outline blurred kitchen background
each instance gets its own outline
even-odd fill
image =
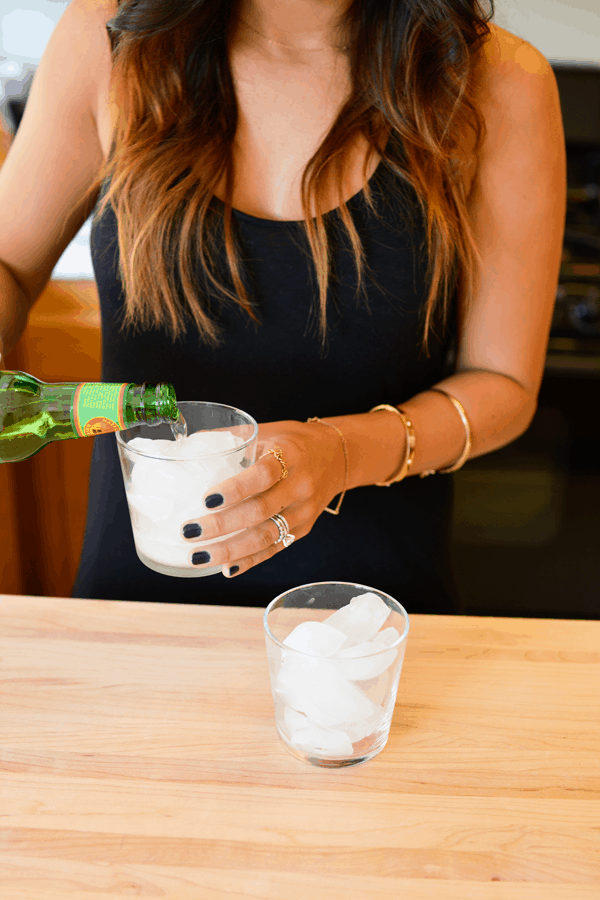
[[[529,431],[512,445],[469,463],[454,476],[457,497],[454,527],[454,552],[464,614],[582,618],[600,618],[600,166],[600,0],[496,0],[494,22],[532,43],[549,59],[557,76],[565,128],[568,167],[567,212],[563,257],[545,374],[536,415]],[[69,596],[82,540],[91,441],[76,441],[48,447],[32,460],[0,471],[0,522],[0,592]],[[98,380],[100,343],[97,297],[89,249],[89,219],[58,261],[49,284],[33,311],[28,331],[8,363],[48,381]],[[20,121],[34,74],[49,36],[68,3],[51,0],[0,0],[0,122],[6,151]]]

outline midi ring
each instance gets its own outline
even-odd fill
[[[282,451],[279,447],[269,449],[269,450],[260,457],[261,458],[269,454],[273,454],[280,464],[282,468],[282,471],[278,482],[286,478],[288,474],[288,470],[282,455]]]

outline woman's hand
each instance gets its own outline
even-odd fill
[[[296,541],[308,534],[319,515],[343,489],[345,477],[345,461],[342,441],[334,429],[323,424],[285,421],[259,425],[256,458],[256,463],[243,472],[212,487],[202,500],[207,509],[219,508],[217,512],[183,523],[182,534],[190,544],[189,562],[200,567],[223,565],[226,577],[240,574],[284,549],[283,542],[274,543],[279,539],[279,527],[269,518],[277,514],[284,516]],[[268,449],[280,449],[288,474],[284,478],[282,464]],[[194,548],[194,544],[224,537],[207,548]],[[226,537],[237,531],[242,533]]]

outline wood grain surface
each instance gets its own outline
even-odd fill
[[[364,765],[338,771],[310,767],[286,753],[275,732],[261,609],[4,596],[0,598],[0,894],[1,900],[151,898],[174,900],[231,900],[238,897],[298,900],[597,900],[600,895],[600,622],[457,617],[413,616],[390,738],[382,753]]]

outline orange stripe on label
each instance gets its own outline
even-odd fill
[[[73,400],[73,420],[76,432],[79,437],[84,436],[84,432],[81,426],[79,411],[79,401],[82,388],[84,387],[86,383],[80,383],[76,389]]]

